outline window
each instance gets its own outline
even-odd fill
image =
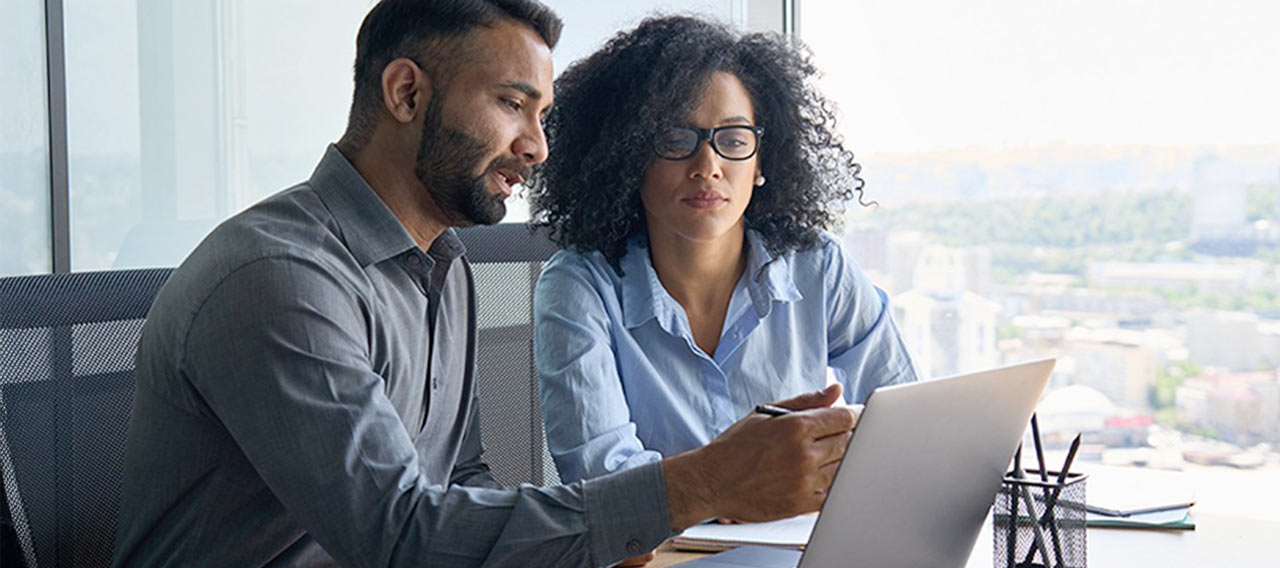
[[[139,2],[135,0],[65,0],[72,255],[72,270],[83,270],[176,265],[216,223],[264,197],[307,178],[327,144],[342,135],[350,100],[354,38],[370,2],[349,0],[249,2],[245,1]]]
[[[851,208],[845,242],[873,278],[892,295],[903,334],[926,375],[933,376],[1043,356],[1059,360],[1040,420],[1061,448],[1079,428],[1086,430],[1087,455],[1103,462],[1183,469],[1198,480],[1203,509],[1241,513],[1250,509],[1250,498],[1280,480],[1280,288],[1280,82],[1275,71],[1280,11],[1272,2],[1144,2],[1091,0],[1049,4],[1002,0],[980,3],[939,1],[802,3],[799,29],[826,73],[822,87],[841,105],[845,138],[864,164],[868,199],[880,201],[879,209]]]
[[[0,6],[0,57],[5,69],[0,88],[0,195],[0,236],[7,245],[0,252],[0,275],[38,273],[68,269],[76,271],[176,265],[215,224],[267,196],[306,179],[328,143],[341,136],[349,109],[355,33],[374,0],[320,0],[143,2],[139,0],[15,0]],[[568,24],[555,56],[558,69],[596,49],[607,37],[653,13],[698,13],[753,29],[782,29],[782,0],[716,0],[601,3],[584,0],[549,1]],[[45,45],[64,50],[53,84],[59,101],[65,93],[66,114],[47,112]],[[44,36],[43,14],[47,4],[60,8],[62,33],[48,42]],[[510,204],[507,222],[527,220],[527,205],[518,197]],[[50,123],[65,127],[66,142],[50,147]],[[56,163],[57,187],[52,187],[50,163]]]
[[[0,57],[3,61],[3,72],[0,76],[0,154],[0,244],[0,277],[49,272],[52,267],[50,230],[49,151],[43,4],[38,2],[0,2]]]
[[[361,0],[247,2],[243,0],[143,3],[137,0],[65,0],[71,216],[72,270],[176,265],[215,224],[251,204],[308,177],[326,145],[342,135],[350,102],[355,33],[372,2]],[[597,48],[612,33],[655,11],[694,11],[746,26],[748,1],[712,0],[697,2],[632,2],[620,5],[565,0],[552,3],[568,24],[555,58],[559,68]],[[516,198],[506,221],[527,220],[527,204]]]

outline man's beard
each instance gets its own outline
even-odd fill
[[[441,93],[433,93],[426,113],[415,172],[436,204],[453,223],[460,225],[490,225],[499,222],[506,214],[505,198],[501,194],[495,195],[490,192],[486,179],[488,173],[499,167],[505,167],[513,172],[525,172],[525,166],[498,159],[484,168],[479,177],[473,174],[480,166],[489,149],[485,143],[458,130],[444,126]]]

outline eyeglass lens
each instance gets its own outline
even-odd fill
[[[741,160],[749,158],[756,152],[759,137],[751,126],[732,125],[709,129],[712,148],[722,157],[732,160]],[[670,159],[684,159],[693,155],[704,137],[708,137],[708,132],[685,127],[670,128],[659,136],[655,149],[659,156]]]

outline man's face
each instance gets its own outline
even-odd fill
[[[551,103],[553,70],[550,50],[537,34],[521,24],[504,22],[491,28],[482,26],[470,34],[459,49],[468,51],[467,59],[444,88],[434,91],[425,113],[415,172],[439,208],[458,226],[497,223],[506,215],[505,199],[512,194],[514,186],[529,178],[532,166],[546,160],[547,147],[541,121]]]

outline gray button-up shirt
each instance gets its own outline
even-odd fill
[[[219,226],[175,272],[152,306],[139,346],[135,403],[128,436],[125,475],[114,564],[134,566],[240,566],[341,564],[355,566],[599,566],[655,547],[671,533],[660,464],[568,486],[500,488],[483,463],[473,370],[476,337],[473,289],[462,243],[448,230],[424,253],[341,153],[331,145],[310,180],[261,202]]]

